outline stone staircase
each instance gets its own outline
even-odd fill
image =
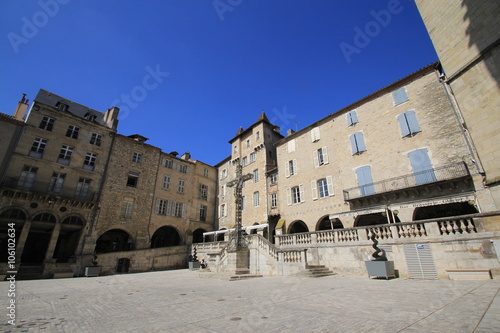
[[[337,273],[335,273],[331,270],[323,265],[307,265],[303,275],[307,277],[321,277],[334,275]]]

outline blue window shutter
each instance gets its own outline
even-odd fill
[[[398,121],[401,129],[402,136],[405,137],[409,135],[410,133],[409,127],[404,113],[401,114],[397,116],[397,118]]]
[[[352,118],[351,116],[351,112],[349,112],[346,114],[346,118],[347,120],[348,126],[352,126],[353,124]]]
[[[392,93],[395,105],[398,105],[408,100],[409,99],[407,95],[406,91],[404,87],[401,88],[397,90]]]
[[[351,111],[350,113],[352,124],[354,124],[358,123],[357,111],[355,110]]]
[[[363,133],[361,132],[356,132],[355,135],[356,140],[358,149],[358,152],[366,151],[366,147],[364,142]]]
[[[355,134],[351,134],[349,137],[349,139],[351,144],[352,154],[354,154],[358,153],[358,149],[357,147]]]
[[[416,185],[419,185],[436,181],[436,179],[433,168],[432,164],[428,155],[428,152],[426,148],[422,148],[411,152],[408,155],[412,168],[415,179]]]
[[[371,168],[369,165],[367,166],[360,167],[356,169],[356,173],[361,196],[365,196],[367,195],[374,194],[375,192],[373,184],[373,180],[371,174]]]
[[[415,111],[411,110],[405,112],[406,119],[408,124],[409,130],[411,134],[420,132],[420,128],[415,114]]]

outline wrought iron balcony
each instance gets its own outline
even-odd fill
[[[70,187],[65,185],[59,186],[59,184],[51,184],[47,182],[38,181],[36,180],[32,182],[20,182],[18,177],[8,177],[0,184],[0,188],[5,189],[9,189],[43,195],[47,195],[64,199],[68,199],[81,201],[92,202],[96,201],[96,192],[90,191],[84,187]]]
[[[388,179],[361,186],[343,190],[344,200],[347,201],[372,195],[390,192],[443,181],[461,178],[470,175],[468,168],[464,162],[461,162],[440,167],[402,176]]]

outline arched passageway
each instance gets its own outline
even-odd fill
[[[95,253],[106,253],[111,252],[124,251],[129,250],[133,248],[133,241],[128,233],[120,229],[113,229],[106,232],[100,236],[96,242]]]
[[[357,227],[368,226],[373,225],[388,224],[387,216],[386,216],[385,212],[381,213],[375,213],[358,216],[355,221],[354,226]]]
[[[207,231],[206,230],[199,228],[200,229],[196,229],[193,233],[193,238],[192,243],[202,243],[203,241],[203,233]]]
[[[151,248],[155,248],[173,246],[180,245],[180,236],[176,229],[170,226],[163,226],[156,230],[152,237],[151,242]]]
[[[459,203],[454,203],[422,207],[416,208],[414,212],[414,220],[420,220],[437,218],[470,214],[478,213],[478,212],[474,205],[472,205],[467,202],[457,202]]]
[[[24,222],[26,218],[26,214],[22,210],[18,209],[8,209],[0,214],[0,262],[7,262],[8,260],[9,239],[12,238],[8,235],[13,233],[8,230],[11,230],[13,225],[15,232],[15,245],[17,245],[22,229]]]
[[[292,223],[289,228],[288,233],[291,234],[298,233],[309,232],[309,230],[307,226],[303,221],[299,220],[292,222]]]
[[[337,218],[333,220],[332,220],[327,216],[324,217],[324,218],[319,221],[316,227],[316,231],[327,230],[337,229],[341,229],[344,228],[344,227],[341,221]]]
[[[84,225],[84,221],[80,217],[76,216],[72,216],[65,218],[62,222],[60,233],[57,242],[53,257],[59,263],[64,263],[73,260],[74,256],[80,237],[82,229]]]

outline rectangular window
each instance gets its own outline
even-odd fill
[[[45,116],[41,119],[43,120],[40,122],[39,128],[44,130],[51,131],[53,130],[54,122],[55,124],[55,119],[52,118],[47,116]]]
[[[173,216],[178,217],[184,217],[185,204],[181,203],[179,203],[175,202],[174,204],[173,202]]]
[[[256,139],[257,141],[260,137],[260,131],[257,131],[256,134]]]
[[[273,185],[277,184],[278,180],[278,176],[277,173],[272,173],[270,177],[270,181],[271,185]]]
[[[129,171],[128,177],[127,180],[126,186],[131,187],[137,187],[138,183],[138,178],[140,174],[139,172]]]
[[[301,201],[301,197],[300,188],[298,187],[294,187],[290,190],[292,190],[292,201],[294,204],[302,202]]]
[[[90,144],[97,146],[101,146],[102,139],[102,135],[96,133],[92,133],[91,139],[90,140]]]
[[[314,127],[311,131],[311,141],[314,142],[319,141],[320,139],[320,131],[319,127]]]
[[[258,169],[255,169],[253,172],[253,177],[254,183],[258,183],[259,181],[259,176]]]
[[[297,164],[295,159],[288,161],[285,166],[285,173],[286,177],[289,177],[293,175],[297,174]]]
[[[250,163],[252,163],[256,161],[256,153],[254,152],[253,151],[250,155]]]
[[[200,184],[199,191],[199,198],[202,200],[208,201],[208,186],[206,185]]]
[[[38,168],[34,167],[26,166],[24,166],[20,177],[18,182],[17,187],[23,189],[31,189],[33,185],[36,175]]]
[[[220,207],[220,217],[225,217],[226,215],[226,206],[227,205],[223,204]]]
[[[246,146],[247,148],[250,147],[250,141],[248,138],[246,141]]]
[[[346,115],[348,126],[352,126],[358,123],[357,111],[355,110],[348,112]]]
[[[351,142],[352,154],[359,154],[366,150],[366,147],[364,142],[363,133],[361,132],[356,132],[349,136],[350,142]]]
[[[170,176],[166,175],[164,175],[163,178],[163,183],[162,188],[166,190],[168,190],[170,187]]]
[[[49,192],[56,193],[56,194],[61,193],[64,182],[66,174],[58,173],[54,172],[51,178],[49,185]]]
[[[68,111],[69,106],[66,104],[59,102],[56,103],[56,108],[61,111]]]
[[[277,193],[273,193],[272,195],[271,193],[271,206],[272,208],[276,208],[277,206]]]
[[[392,94],[394,102],[394,105],[398,105],[403,103],[409,100],[405,87],[403,87],[393,92]]]
[[[47,140],[40,138],[35,138],[33,142],[32,146],[28,154],[29,156],[37,158],[42,158],[43,156],[44,151],[47,145]]]
[[[158,198],[156,202],[155,213],[161,215],[167,215],[168,200],[165,200]]]
[[[67,130],[66,135],[66,136],[71,138],[76,139],[78,138],[79,132],[80,129],[78,127],[71,125],[70,124]]]
[[[92,171],[94,170],[97,159],[97,153],[87,152],[83,166],[84,169],[87,170]]]
[[[178,192],[180,193],[184,193],[185,187],[185,180],[180,179],[178,183]]]
[[[208,208],[206,205],[200,205],[199,216],[199,220],[202,221],[206,221],[207,216],[207,212]]]
[[[327,147],[325,146],[313,152],[313,158],[315,167],[318,167],[325,164],[328,164],[328,158]]]
[[[173,161],[165,158],[163,158],[162,163],[163,166],[170,169],[173,169]]]
[[[134,201],[130,199],[125,199],[122,204],[121,215],[120,217],[126,219],[131,219],[133,214],[134,202]]]
[[[415,185],[419,185],[434,182],[437,180],[434,171],[432,163],[429,157],[428,152],[426,148],[415,150],[408,153],[413,173],[415,180]]]
[[[242,158],[242,165],[243,167],[247,165],[248,164],[248,160],[246,156]]]
[[[142,159],[142,154],[140,153],[134,152],[133,155],[132,162],[137,163],[141,163]]]
[[[76,197],[84,199],[86,198],[90,187],[90,179],[80,178],[77,184],[75,195]]]
[[[254,203],[254,207],[259,207],[260,205],[260,196],[258,191],[256,191],[256,193],[255,191],[253,195]]]
[[[226,194],[226,187],[227,186],[223,185],[221,187],[221,195],[223,198]]]
[[[57,161],[58,163],[66,165],[69,165],[73,152],[74,148],[66,145],[62,145],[60,152],[59,157]]]
[[[189,169],[187,165],[185,165],[179,164],[179,170],[182,174],[183,173],[187,174]]]
[[[365,196],[370,195],[375,193],[372,176],[371,173],[371,168],[368,164],[367,166],[363,166],[356,169],[356,173],[358,185],[360,192],[360,196]]]
[[[221,172],[221,179],[223,179],[227,178],[228,174],[228,170],[227,169],[223,169]]]
[[[204,170],[203,174],[205,178],[208,178],[209,176],[209,172],[208,168],[204,168]]]
[[[412,136],[417,133],[421,131],[415,114],[415,111],[411,110],[409,110],[397,116],[398,121],[401,129],[402,135],[404,137],[408,136]]]

